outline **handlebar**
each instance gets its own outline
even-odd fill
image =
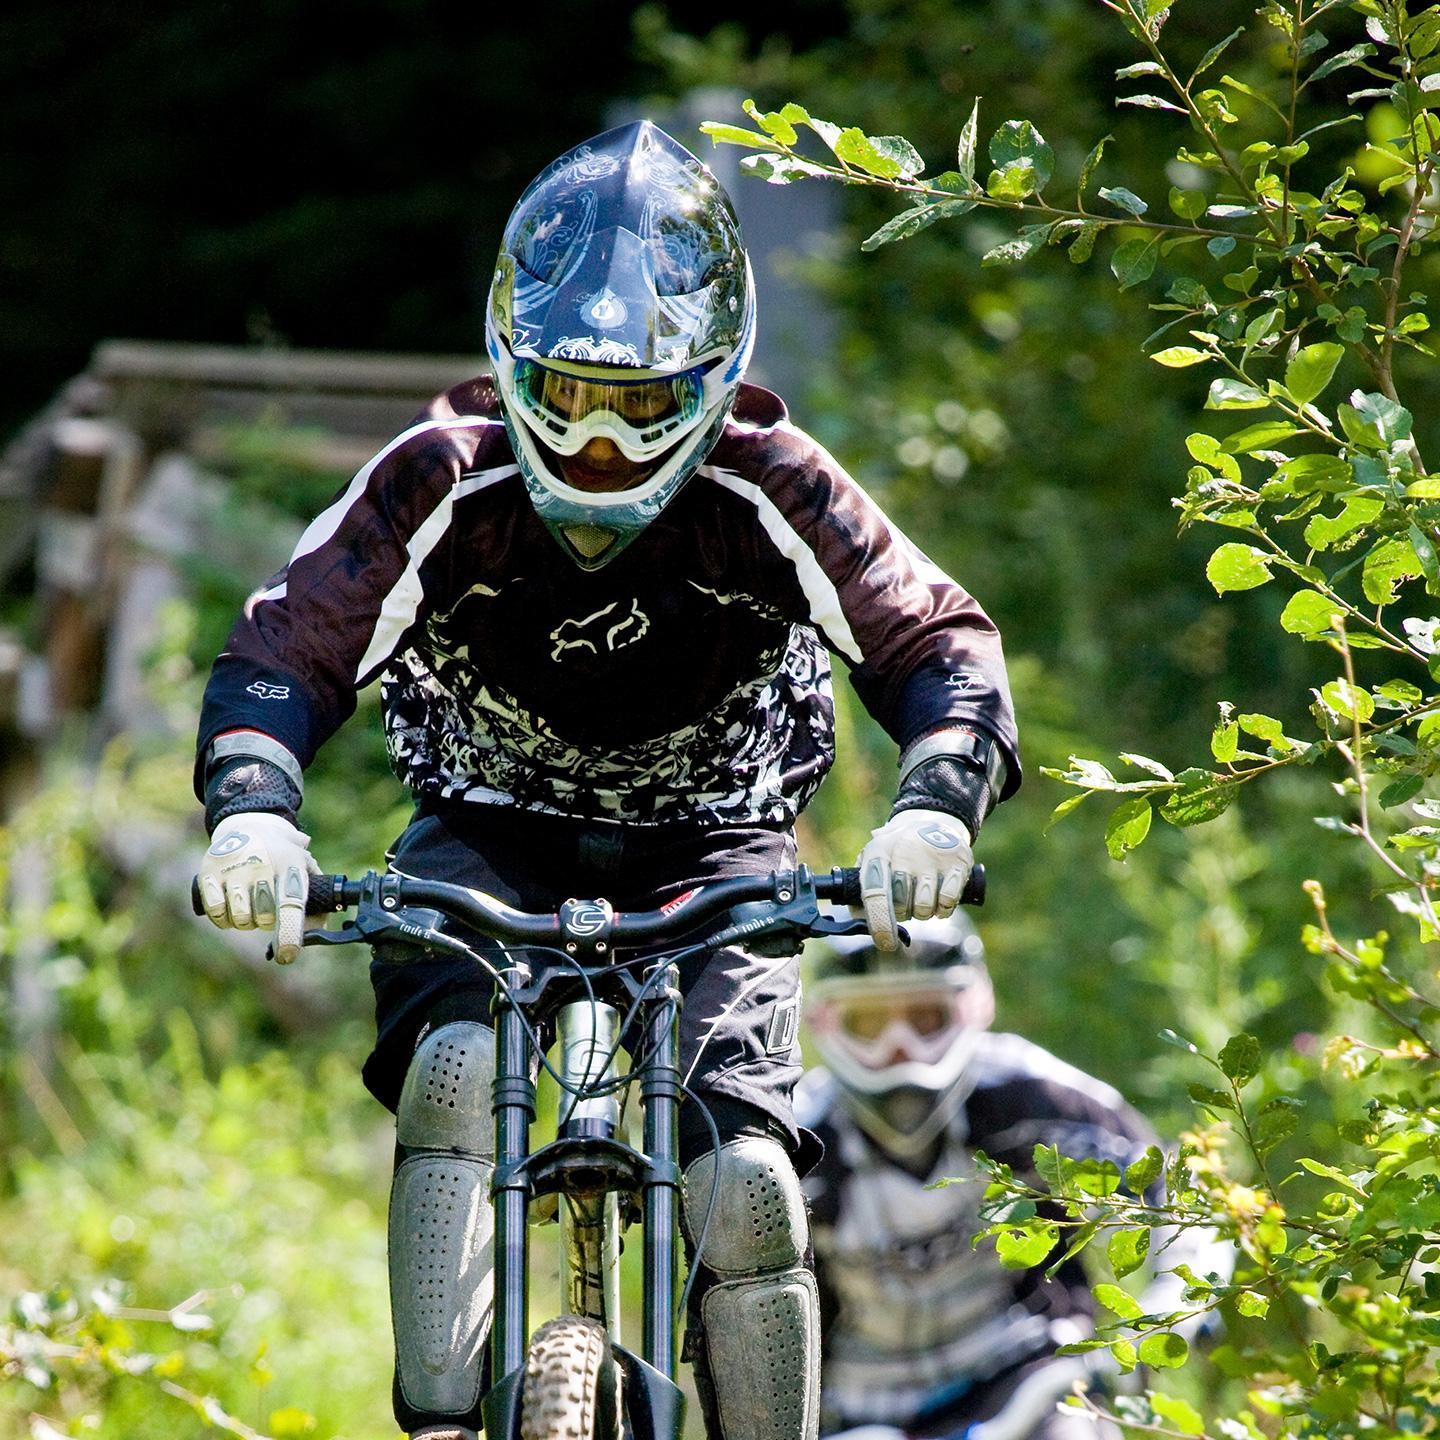
[[[653,912],[616,913],[606,900],[569,900],[552,914],[533,914],[516,910],[484,892],[448,882],[373,872],[356,880],[343,875],[311,875],[305,913],[318,916],[350,909],[373,895],[383,910],[391,912],[407,907],[431,908],[503,943],[557,945],[572,941],[590,942],[600,935],[611,944],[632,944],[669,939],[690,931],[703,922],[746,902],[771,901],[782,907],[795,899],[796,880],[812,884],[815,898],[858,909],[862,902],[858,868],[838,868],[812,877],[804,866],[799,870],[726,878],[684,893]],[[973,869],[960,903],[977,906],[984,904],[986,885],[984,866]],[[192,908],[198,916],[204,913],[197,876],[191,886]]]

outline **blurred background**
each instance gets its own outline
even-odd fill
[[[746,180],[693,129],[701,118],[737,122],[745,95],[913,140],[934,172],[948,168],[974,96],[986,97],[982,136],[1008,117],[1031,117],[1054,143],[1062,176],[1107,132],[1130,174],[1163,184],[1175,136],[1114,105],[1113,70],[1136,56],[1091,0],[852,0],[700,10],[556,0],[538,9],[395,0],[52,5],[13,0],[0,20],[0,365],[0,1276],[0,1296],[92,1313],[86,1333],[113,1355],[149,1354],[158,1370],[43,1391],[44,1364],[0,1389],[0,1437],[35,1435],[33,1411],[95,1436],[203,1433],[198,1395],[269,1435],[390,1436],[383,1229],[391,1124],[358,1083],[370,1025],[363,954],[310,953],[289,973],[189,916],[186,887],[204,836],[188,778],[199,690],[242,598],[284,559],[308,516],[433,393],[481,367],[483,301],[503,220],[527,179],[565,147],[621,120],[648,113],[714,165],[736,199],[760,275],[760,344],[754,369],[922,545],[982,600],[1006,636],[1030,778],[983,838],[993,897],[980,920],[1000,997],[1001,1021],[1118,1085],[1169,1134],[1188,1116],[1186,1059],[1157,1038],[1169,1026],[1213,1047],[1244,1027],[1293,1056],[1292,1091],[1320,1085],[1312,1037],[1338,1021],[1297,943],[1303,877],[1345,863],[1308,821],[1320,781],[1290,780],[1203,830],[1159,834],[1123,866],[1105,857],[1099,811],[1044,829],[1064,791],[1038,774],[1070,755],[1139,751],[1181,765],[1205,755],[1216,699],[1283,715],[1310,659],[1275,646],[1276,587],[1216,602],[1203,574],[1208,537],[1176,537],[1170,497],[1184,485],[1184,438],[1205,382],[1151,366],[1139,348],[1156,321],[1104,271],[1050,252],[1019,271],[978,266],[1004,232],[977,218],[862,257],[857,244],[892,211],[867,193]],[[358,871],[376,862],[408,812],[385,763],[372,695],[311,772],[304,818],[325,869]],[[840,698],[843,758],[805,822],[805,859],[847,864],[889,803],[895,752],[846,692]],[[1250,13],[1234,0],[1212,0],[1171,20],[1171,45],[1192,59]],[[1248,35],[1225,63],[1262,80],[1274,72],[1264,41]],[[190,1297],[215,1326],[160,1321]],[[168,1376],[174,1410],[155,1420],[154,1375]]]

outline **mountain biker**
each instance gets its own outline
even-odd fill
[[[806,994],[806,1023],[823,1066],[807,1072],[796,1096],[797,1117],[823,1139],[826,1153],[806,1178],[821,1306],[824,1362],[822,1434],[833,1435],[865,1428],[867,1440],[958,1435],[977,1425],[995,1440],[1095,1440],[1096,1424],[1082,1412],[1057,1410],[1056,1403],[1086,1369],[1085,1359],[1056,1357],[1059,1346],[1089,1337],[1094,1312],[1089,1280],[1078,1257],[1067,1261],[1047,1280],[1043,1269],[1005,1270],[990,1245],[973,1246],[983,1183],[933,1186],[939,1179],[977,1179],[976,1150],[1031,1177],[1036,1145],[1055,1145],[1066,1157],[1110,1159],[1123,1169],[1157,1141],[1148,1123],[1111,1088],[1016,1035],[990,1032],[995,1002],[979,936],[962,914],[910,924],[910,946],[900,955],[879,950],[866,936],[834,940]],[[1165,1250],[1167,1267],[1184,1258],[1198,1272],[1224,1265],[1192,1232],[1173,1238]],[[1174,1308],[1173,1275],[1157,1277],[1142,1304],[1159,1312]]]
[[[196,781],[212,836],[199,878],[206,911],[218,926],[276,928],[276,959],[297,954],[311,856],[297,823],[304,767],[355,706],[355,691],[379,677],[390,761],[417,805],[390,858],[396,871],[470,884],[525,910],[554,911],[568,896],[604,895],[620,909],[648,908],[720,877],[793,865],[793,824],[834,757],[829,650],[847,660],[858,694],[903,750],[896,806],[861,854],[867,921],[878,945],[894,948],[900,919],[951,911],[970,871],[973,839],[990,808],[1019,784],[1015,732],[998,632],[977,603],[905,538],[770,392],[742,382],[756,332],[752,277],[729,198],[699,161],[650,122],[610,130],[560,157],[525,190],[506,227],[488,298],[485,338],[494,373],[455,385],[365,466],[301,538],[287,568],[249,598],[208,683],[199,729]],[[695,1099],[682,1106],[681,1155],[686,1192],[716,1199],[686,1337],[712,1435],[734,1440],[800,1440],[816,1431],[818,1311],[796,1163],[804,1142],[790,1107],[799,1068],[797,965],[731,950],[682,969],[681,1066]],[[478,1425],[491,1290],[490,983],[471,966],[440,954],[405,963],[379,948],[372,969],[379,1032],[363,1078],[398,1118],[390,1234],[396,1418],[410,1435],[465,1437]],[[474,1078],[459,1112],[428,1079],[460,1069]],[[758,1186],[774,1222],[757,1230],[746,1207]]]

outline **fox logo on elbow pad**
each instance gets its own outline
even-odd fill
[[[558,662],[566,650],[587,649],[593,654],[615,651],[640,640],[649,632],[650,620],[640,609],[636,600],[631,599],[628,612],[621,609],[621,601],[614,602],[586,617],[564,620],[550,635],[553,645],[551,659]]]

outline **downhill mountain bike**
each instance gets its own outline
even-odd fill
[[[361,877],[311,876],[308,909],[313,915],[355,910],[338,928],[307,930],[305,944],[400,942],[468,957],[495,980],[494,1302],[490,1339],[490,1386],[482,1402],[485,1435],[501,1440],[679,1440],[686,1398],[676,1382],[676,1333],[696,1264],[677,1303],[680,1202],[677,1123],[682,1094],[704,1111],[680,1074],[678,964],[689,957],[733,945],[776,959],[796,954],[806,938],[862,933],[865,924],[847,914],[822,912],[820,902],[859,907],[859,871],[837,869],[821,877],[804,867],[727,879],[693,889],[655,911],[618,914],[607,900],[569,900],[554,914],[525,914],[469,887],[389,873]],[[531,1204],[554,1195],[560,1223],[562,1295],[567,1312],[528,1333]],[[621,1343],[618,1268],[621,1228],[638,1221],[643,1231],[642,1337],[638,1353]],[[530,1146],[540,1068],[560,1087],[557,1137],[536,1149]],[[639,1092],[641,1145],[630,1145],[622,1125],[624,1097]],[[441,927],[446,918],[498,944],[483,949]],[[695,1260],[704,1253],[714,1192],[695,1226]],[[963,901],[983,903],[984,870],[976,866]],[[547,1058],[546,1035],[554,1028],[558,1064]]]

